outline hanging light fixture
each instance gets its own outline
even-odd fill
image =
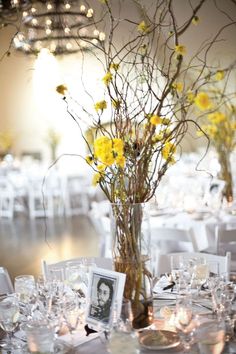
[[[29,54],[38,54],[42,48],[46,48],[55,55],[70,54],[82,50],[90,50],[99,46],[105,39],[105,34],[97,29],[94,19],[94,13],[93,9],[79,3],[75,0],[50,0],[46,1],[42,0],[33,3],[29,10],[23,11],[22,18],[24,32],[18,33],[14,40],[14,44],[17,49]]]
[[[30,7],[32,1],[28,0],[0,0],[0,26],[4,26],[10,23],[16,22],[20,19],[21,13],[21,11],[26,10]]]

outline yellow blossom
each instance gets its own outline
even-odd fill
[[[172,88],[176,90],[178,93],[179,91],[179,93],[183,91],[183,83],[181,82],[177,82],[172,84]]]
[[[115,109],[119,109],[121,105],[121,101],[119,100],[114,100],[113,98],[112,103],[112,104]]]
[[[223,70],[218,70],[215,75],[215,79],[218,81],[220,81],[224,78],[225,74]]]
[[[168,125],[170,124],[171,120],[168,118],[163,118],[162,120],[162,124],[167,126]],[[166,132],[167,132],[167,131],[166,130]]]
[[[192,20],[192,22],[194,25],[198,25],[200,21],[199,17],[198,16],[194,16]]]
[[[88,155],[88,157],[87,155],[85,159],[88,164],[91,165],[93,164],[93,160],[94,161],[92,156]]]
[[[110,82],[111,82],[113,77],[111,73],[108,71],[102,79],[105,85],[108,86]]]
[[[119,67],[119,64],[115,63],[111,63],[110,66],[111,71],[113,68],[114,71],[118,71]]]
[[[175,48],[175,52],[180,55],[182,55],[182,56],[186,54],[186,47],[183,45],[176,45]]]
[[[68,90],[66,85],[62,84],[60,86],[59,84],[56,88],[56,91],[60,94],[64,96],[65,96],[67,90]]]
[[[156,115],[152,115],[150,119],[150,123],[154,125],[157,125],[162,123],[162,118],[160,116]]]
[[[116,158],[116,161],[115,161],[117,165],[118,166],[122,168],[124,168],[125,162],[125,158],[122,154],[122,156],[118,155]]]
[[[212,108],[212,103],[208,95],[204,92],[199,92],[195,98],[194,101],[196,105],[200,110],[204,111],[208,109]]]
[[[155,143],[159,142],[164,138],[163,133],[158,133],[160,134],[156,134],[154,137],[153,135],[152,142]]]
[[[102,111],[107,108],[107,102],[104,100],[97,102],[94,106],[95,110],[97,111],[101,110]]]
[[[210,138],[214,138],[218,131],[217,127],[214,125],[203,125],[202,128],[204,132],[208,135],[209,135]]]
[[[208,114],[208,120],[209,120],[213,123],[218,124],[226,120],[226,117],[224,113],[218,112],[213,112],[215,113]]]
[[[138,27],[138,31],[140,32],[147,33],[149,30],[149,26],[144,22],[146,21],[143,21],[139,23]]]
[[[168,159],[170,155],[174,154],[176,150],[176,146],[172,143],[171,142],[167,142],[162,149],[162,154],[163,158],[167,160]]]
[[[124,144],[122,140],[117,138],[114,138],[112,141],[113,147],[113,151],[118,155],[123,155],[124,149]]]
[[[106,165],[102,164],[100,164],[97,166],[97,170],[100,172],[104,172],[105,168],[106,170]]]
[[[189,91],[187,94],[187,98],[188,102],[192,103],[194,100],[194,96],[193,92]]]
[[[101,174],[99,173],[95,173],[93,176],[92,181],[92,185],[95,186],[98,184],[101,178]]]

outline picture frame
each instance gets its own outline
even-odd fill
[[[90,269],[89,277],[88,292],[88,301],[86,309],[85,317],[85,321],[91,329],[98,330],[112,327],[114,305],[116,308],[118,318],[121,312],[122,303],[125,281],[126,275],[123,273],[121,273],[96,267]]]

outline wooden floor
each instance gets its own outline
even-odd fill
[[[70,218],[56,218],[49,220],[40,219],[30,220],[24,216],[16,217],[12,220],[8,220],[0,219],[0,265],[7,268],[13,281],[16,276],[22,274],[33,274],[35,277],[41,273],[41,259],[45,259],[51,262],[78,257],[92,257],[99,256],[99,239],[89,219],[85,216],[74,216]]]

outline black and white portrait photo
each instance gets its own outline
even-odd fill
[[[88,294],[89,298],[89,304],[87,310],[87,314],[86,319],[93,329],[102,325],[106,326],[111,324],[112,319],[112,314],[114,303],[116,303],[119,311],[121,307],[122,300],[124,287],[125,278],[125,274],[112,271],[105,270],[100,268],[95,268],[90,271],[89,288]]]

